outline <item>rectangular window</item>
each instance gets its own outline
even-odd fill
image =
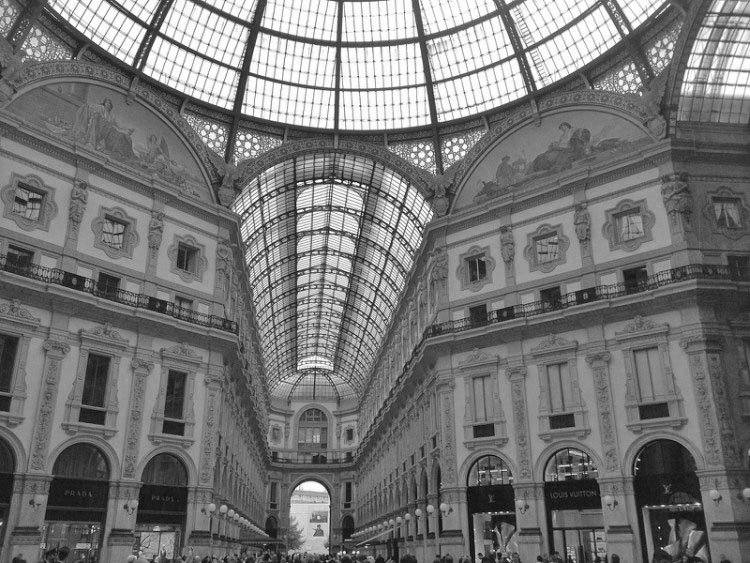
[[[163,433],[167,434],[184,435],[184,429],[185,425],[183,420],[184,414],[184,408],[187,374],[179,371],[170,370],[168,374],[164,413]]]
[[[573,405],[573,392],[570,379],[568,362],[548,365],[546,367],[547,375],[546,373],[549,396],[549,410],[554,413],[560,413],[570,410]]]
[[[643,217],[640,208],[635,208],[614,216],[615,222],[615,236],[618,243],[626,242],[637,239],[644,236]]]
[[[559,286],[551,287],[540,290],[540,300],[542,305],[542,309],[545,311],[555,310],[561,308],[562,304],[562,297],[561,290]]]
[[[102,272],[100,272],[98,276],[97,285],[97,291],[105,296],[115,296],[120,286],[121,278]]]
[[[470,283],[481,281],[487,277],[487,265],[484,256],[476,256],[467,259],[468,278]]]
[[[480,438],[491,437],[495,435],[494,424],[481,424],[473,426],[473,438]]]
[[[474,422],[486,422],[494,419],[494,413],[492,407],[492,403],[493,395],[490,375],[478,377],[472,377],[472,383],[474,418]]]
[[[275,482],[271,482],[270,489],[269,497],[270,507],[273,509],[277,507],[278,497],[278,484]]]
[[[44,201],[44,194],[36,191],[24,183],[18,182],[15,191],[12,212],[17,215],[29,220],[36,221],[40,220]]]
[[[668,392],[664,376],[662,372],[661,361],[658,347],[643,349],[633,351],[639,399],[639,403],[651,403],[651,405],[643,405],[639,406],[640,419],[646,419],[668,417],[669,413],[668,403],[664,402]]]
[[[19,339],[20,338],[7,335],[0,335],[0,411],[8,412],[10,409],[12,394],[13,378]]]
[[[537,257],[537,263],[542,264],[549,262],[555,261],[559,259],[559,238],[557,233],[544,236],[534,240],[536,259]]]
[[[729,255],[727,258],[730,277],[734,280],[750,280],[750,256],[734,255]]]
[[[127,228],[127,224],[120,221],[106,214],[102,228],[102,238],[101,242],[106,245],[116,249],[124,249],[125,235]]]
[[[644,290],[647,286],[648,274],[646,266],[639,266],[639,267],[623,270],[623,280],[626,292],[629,293],[633,293]]]
[[[196,272],[198,253],[198,249],[182,243],[178,243],[177,258],[177,268],[189,272],[194,273]]]
[[[111,358],[106,356],[102,356],[97,354],[89,354],[86,370],[83,388],[79,418],[79,422],[102,425],[105,425],[106,410],[105,406],[107,385]]]
[[[23,270],[27,270],[32,266],[34,253],[32,251],[12,245],[9,245],[6,257],[6,269],[12,271]]]
[[[344,487],[344,500],[345,508],[350,508],[353,498],[353,488],[351,482],[347,481]]]
[[[192,311],[193,307],[193,301],[190,299],[178,296],[175,296],[175,305],[180,308],[187,311]]]
[[[742,224],[740,212],[741,206],[739,198],[713,197],[712,200],[715,219],[718,226],[729,229],[740,229]]]
[[[346,431],[346,441],[351,443],[354,439],[354,429],[352,428],[347,428]]]
[[[487,322],[487,310],[486,305],[480,305],[480,306],[469,307],[470,319],[472,326],[484,326]]]

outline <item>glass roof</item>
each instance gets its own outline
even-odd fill
[[[232,206],[240,216],[248,266],[271,395],[287,399],[339,400],[360,397],[422,239],[424,228],[433,215],[430,207],[418,190],[390,169],[363,157],[337,153],[309,154],[272,167],[250,182]]]
[[[521,98],[574,73],[620,41],[664,5],[665,0],[475,0],[461,3],[454,0],[177,0],[49,0],[49,7],[112,55],[157,80],[196,99],[236,113],[291,126],[343,130],[384,130],[427,126],[470,117]]]

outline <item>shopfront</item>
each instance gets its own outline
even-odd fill
[[[550,458],[545,468],[545,502],[551,552],[557,551],[567,563],[595,563],[596,559],[604,560],[607,552],[606,538],[600,491],[597,480],[598,471],[590,456],[584,451],[574,448],[567,448],[558,451]]]
[[[15,469],[15,457],[11,448],[3,439],[0,439],[0,560],[2,560],[3,554],[3,548],[7,531],[7,523],[13,489],[13,476]]]
[[[110,468],[105,457],[98,448],[90,444],[80,443],[69,447],[61,453],[55,461],[42,534],[43,540],[40,551],[40,561],[44,551],[50,548],[68,546],[71,551],[69,561],[88,563],[98,563],[101,550],[108,498]]]
[[[187,471],[184,465],[176,456],[169,454],[160,454],[150,460],[143,472],[136,523],[136,542],[135,551],[141,551],[149,559],[159,556],[165,556],[170,559],[179,558],[182,554],[185,532],[188,496],[188,484]]]
[[[467,478],[467,501],[471,539],[470,545],[472,560],[498,552],[511,553],[518,550],[516,540],[516,518],[514,501],[513,478],[511,471],[500,457],[487,455],[480,458],[472,465]]]
[[[658,440],[648,444],[638,454],[633,467],[635,495],[641,533],[644,540],[642,547],[643,557],[650,561],[656,549],[665,549],[676,561],[684,556],[697,557],[701,560],[710,563],[708,539],[699,483],[694,457],[681,445],[671,440]]]

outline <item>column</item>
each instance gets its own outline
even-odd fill
[[[126,481],[112,481],[109,487],[108,508],[105,528],[101,531],[106,540],[100,561],[125,561],[132,552],[135,539],[134,531],[136,521],[138,501],[141,486],[140,482]]]
[[[27,562],[37,561],[40,555],[41,533],[41,526],[43,525],[50,485],[52,479],[50,475],[24,473],[15,475],[9,516],[8,521],[15,523],[3,548],[4,553],[8,556],[6,560],[10,560],[10,556],[14,557],[20,553]]]

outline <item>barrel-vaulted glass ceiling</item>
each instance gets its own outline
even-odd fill
[[[418,190],[393,171],[369,159],[344,153],[322,153],[303,155],[270,168],[251,181],[232,206],[240,216],[265,363],[271,395],[287,399],[343,400],[360,397],[411,267],[432,210]]]
[[[49,7],[108,52],[153,78],[196,99],[235,113],[292,126],[344,130],[386,130],[434,125],[469,117],[521,98],[574,73],[626,37],[665,4],[665,0],[237,0],[49,0]]]

